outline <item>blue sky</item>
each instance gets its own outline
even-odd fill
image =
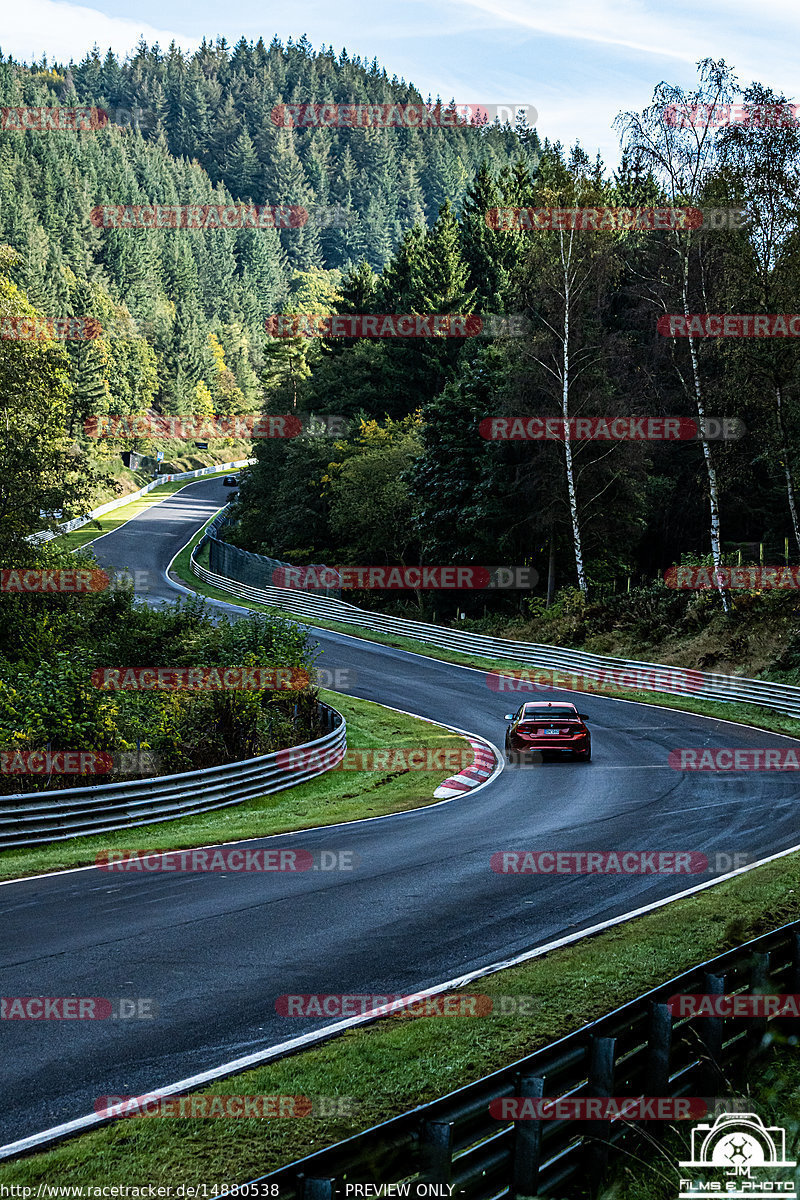
[[[537,109],[539,134],[570,145],[578,138],[591,156],[599,151],[609,166],[617,163],[620,148],[611,124],[618,110],[643,108],[661,79],[689,88],[696,79],[695,61],[704,57],[723,58],[734,67],[743,86],[756,79],[797,100],[797,44],[800,39],[800,5],[794,0],[702,0],[702,8],[690,0],[675,0],[665,5],[646,0],[373,0],[304,0],[268,7],[258,0],[236,0],[223,6],[216,0],[100,0],[92,6],[45,0],[6,1],[0,42],[3,52],[25,61],[35,58],[80,59],[96,42],[103,53],[109,46],[122,55],[132,49],[141,35],[166,47],[171,40],[191,49],[204,37],[285,39],[306,34],[315,47],[325,44],[353,55],[376,57],[387,71],[414,83],[423,93],[464,102],[529,104]]]

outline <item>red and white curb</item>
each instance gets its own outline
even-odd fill
[[[495,754],[488,744],[470,735],[468,739],[472,748],[474,755],[473,763],[462,772],[445,780],[434,790],[434,798],[446,798],[455,796],[469,791],[483,783],[491,776],[496,766]]]

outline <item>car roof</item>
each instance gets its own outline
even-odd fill
[[[553,709],[560,710],[577,711],[576,706],[570,703],[542,702],[530,702],[523,705],[523,712],[532,711],[539,711],[545,709]]]

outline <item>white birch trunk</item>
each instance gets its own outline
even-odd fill
[[[728,594],[721,581],[718,573],[722,567],[721,558],[720,525],[718,489],[716,473],[711,456],[711,449],[707,440],[704,436],[701,441],[708,480],[710,507],[710,537],[715,580],[723,603],[723,609],[727,613],[731,610]],[[688,339],[692,368],[696,407],[701,433],[705,427],[705,408],[702,393],[696,347],[694,337],[690,334]],[[688,321],[689,312],[688,303],[688,279],[689,259],[688,252],[684,255],[682,291],[684,314]]]
[[[800,551],[800,529],[797,512],[793,477],[789,463],[789,453],[782,406],[782,394],[780,386],[775,385],[777,415],[780,437],[780,451],[783,464],[788,500],[795,540]]]
[[[562,416],[564,424],[565,467],[570,509],[573,541],[578,582],[581,591],[585,596],[588,590],[583,561],[582,547],[569,428],[569,391],[570,369],[569,346],[570,311],[571,297],[568,270],[565,270],[565,303],[562,380]]]

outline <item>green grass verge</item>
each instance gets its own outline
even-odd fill
[[[52,539],[52,544],[72,550],[90,543],[99,537],[111,532],[135,517],[148,508],[193,483],[233,473],[230,469],[217,471],[193,480],[176,481],[160,485],[145,495],[137,498],[71,532]]]
[[[741,1180],[737,1186],[729,1176],[726,1180],[716,1168],[707,1173],[701,1168],[693,1170],[679,1167],[679,1162],[690,1157],[691,1122],[682,1122],[680,1126],[669,1126],[661,1132],[642,1123],[610,1159],[607,1183],[596,1200],[676,1200],[679,1177],[721,1182],[721,1188],[710,1195],[725,1196],[727,1187],[751,1187],[750,1195],[778,1195],[778,1180],[788,1183],[790,1177],[796,1188],[800,1183],[800,1167],[789,1173],[768,1166],[763,1175],[756,1168],[751,1181]],[[786,1159],[800,1161],[800,1046],[780,1036],[769,1048],[768,1052],[751,1065],[746,1084],[731,1088],[729,1094],[746,1101],[746,1111],[757,1114],[767,1127],[778,1126],[786,1131]],[[767,1188],[759,1194],[759,1181]]]
[[[199,451],[188,443],[170,439],[159,439],[158,444],[140,445],[139,450],[155,464],[155,455],[159,448],[165,455],[159,467],[163,474],[175,474],[253,457],[253,442],[245,439],[225,439],[223,443],[205,451]],[[131,495],[152,480],[152,472],[147,468],[130,469],[123,464],[121,456],[123,446],[119,443],[114,449],[111,443],[104,446],[98,445],[87,469],[95,478],[93,508],[125,495]]]
[[[126,1121],[64,1143],[57,1148],[0,1166],[0,1183],[34,1186],[57,1177],[61,1184],[79,1186],[122,1183],[185,1184],[242,1182],[464,1084],[506,1064],[725,949],[800,916],[800,863],[794,854],[620,926],[491,977],[470,989],[491,995],[526,995],[534,998],[532,1015],[450,1019],[393,1017],[350,1032],[318,1048],[298,1054],[205,1089],[206,1094],[272,1094],[353,1097],[352,1117],[277,1121],[220,1120]],[[799,723],[753,706],[717,704],[652,694],[620,693],[620,697],[718,716],[795,734]],[[442,652],[412,640],[371,635],[372,640],[467,665],[486,666],[482,659]],[[199,593],[230,601],[230,595],[204,586],[188,572],[188,547],[175,562],[175,570]],[[350,628],[327,621],[324,626],[357,636]],[[638,1187],[638,1177],[630,1197],[654,1194]],[[524,886],[524,879],[509,877],[509,886]],[[271,1009],[275,996],[267,995],[264,1003]]]
[[[278,793],[208,812],[126,830],[78,838],[43,846],[0,851],[0,879],[10,879],[95,863],[98,852],[110,849],[179,849],[259,837],[407,810],[435,803],[433,790],[454,771],[422,772],[390,770],[377,772],[333,771]],[[443,728],[373,703],[333,692],[321,691],[320,698],[343,713],[348,725],[348,748],[425,747],[469,748],[466,739]]]
[[[714,717],[800,738],[800,721],[775,710],[744,703],[710,701],[691,696],[656,692],[619,689],[603,689],[603,697],[621,699]],[[370,631],[366,633],[341,622],[317,619],[309,620],[285,611],[286,616],[312,628],[316,626],[368,641],[419,654],[439,660],[482,670],[521,670],[521,664],[497,657],[485,657],[471,653],[462,653],[440,648],[411,638]],[[201,529],[174,560],[171,569],[188,587],[205,597],[226,601],[251,610],[263,611],[266,606],[240,598],[203,582],[191,572],[190,553],[203,534]],[[508,709],[515,709],[526,693],[509,693]],[[201,565],[208,567],[208,554],[205,548],[201,553]]]
[[[353,1098],[348,1117],[271,1120],[220,1119],[126,1120],[0,1167],[0,1183],[33,1186],[56,1179],[63,1185],[240,1183],[450,1091],[516,1060],[695,964],[753,936],[800,917],[800,875],[796,854],[765,865],[701,893],[471,985],[470,993],[532,997],[530,1014],[451,1018],[395,1016],[346,1033],[329,1042],[203,1089],[204,1094],[280,1095]],[[264,1008],[271,1012],[277,997],[265,977]],[[525,877],[508,877],[509,891],[525,888]],[[297,1019],[297,1035],[305,1033],[305,1021]]]

